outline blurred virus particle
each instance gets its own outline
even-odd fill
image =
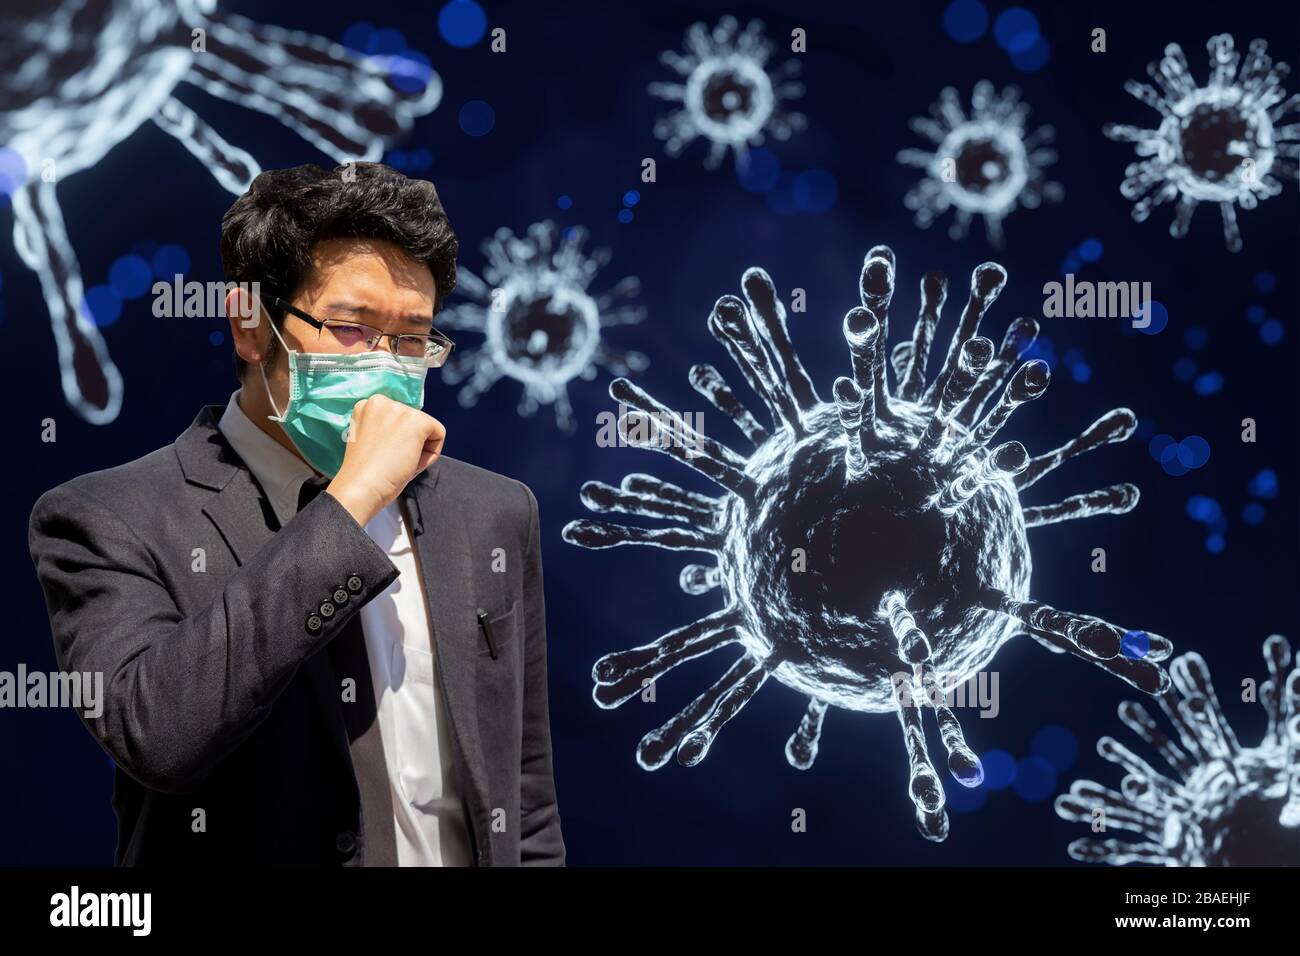
[[[1300,123],[1275,126],[1284,116],[1300,107],[1300,93],[1285,99],[1282,82],[1289,72],[1288,64],[1271,62],[1264,39],[1252,40],[1243,64],[1230,35],[1220,34],[1207,41],[1211,71],[1207,86],[1197,86],[1180,45],[1168,44],[1162,61],[1148,65],[1148,73],[1160,89],[1134,81],[1126,82],[1124,90],[1162,115],[1159,127],[1152,129],[1108,123],[1102,131],[1111,139],[1134,143],[1137,155],[1144,158],[1128,166],[1120,189],[1123,196],[1134,201],[1133,220],[1145,222],[1155,205],[1179,199],[1169,234],[1183,239],[1198,202],[1217,202],[1221,211],[1226,247],[1235,252],[1243,248],[1234,203],[1248,210],[1281,192],[1282,185],[1274,174],[1296,181],[1300,147]]]
[[[148,121],[177,139],[230,192],[241,195],[261,168],[248,152],[227,142],[174,93],[182,82],[271,116],[338,161],[379,159],[385,143],[409,128],[413,117],[432,111],[442,97],[439,77],[427,68],[414,90],[409,70],[373,56],[361,60],[325,37],[258,24],[237,15],[216,15],[213,0],[66,0],[56,3],[15,0],[0,11],[0,191],[13,203],[15,249],[39,278],[56,341],[63,392],[68,403],[87,421],[103,425],[116,419],[122,402],[123,380],[85,303],[80,268],[59,206],[56,183],[93,166]]]
[[[922,712],[933,708],[951,774],[966,787],[979,786],[984,772],[952,709],[952,690],[986,667],[1003,644],[1025,630],[1053,652],[1070,652],[1149,693],[1162,692],[1170,678],[1158,664],[1172,652],[1168,640],[1031,600],[1031,562],[1026,528],[1133,509],[1140,494],[1132,484],[1118,484],[1043,506],[1022,508],[1018,494],[1071,457],[1128,437],[1137,425],[1133,411],[1115,408],[1063,446],[1032,459],[1016,440],[987,448],[1018,406],[1042,395],[1051,375],[1044,361],[1017,362],[1039,331],[1032,318],[1012,321],[1000,347],[977,333],[982,316],[1002,290],[1007,274],[999,264],[983,263],[971,275],[970,295],[936,377],[927,385],[927,356],[948,288],[944,275],[932,271],[921,280],[921,305],[913,336],[885,356],[896,260],[890,248],[877,245],[866,256],[860,279],[861,304],[843,318],[853,376],[836,378],[830,402],[821,400],[792,346],[784,307],[767,272],[751,267],[741,279],[745,300],[727,294],[718,300],[707,323],[770,413],[773,428],[760,424],[711,364],[691,369],[691,386],[736,424],[756,449],[748,458],[694,429],[633,383],[618,378],[609,393],[632,410],[623,429],[628,444],[672,455],[725,490],[715,499],[640,473],[626,476],[619,487],[587,481],[580,495],[588,509],[669,520],[670,528],[636,527],[583,519],[564,527],[564,540],[589,549],[635,544],[711,554],[716,564],[685,566],[679,584],[690,595],[722,589],[725,607],[643,646],[610,654],[594,663],[594,699],[604,709],[618,706],[682,662],[734,644],[743,652],[719,682],[639,743],[636,760],[647,771],[663,766],[673,755],[687,767],[703,759],[718,733],[770,677],[810,698],[804,716],[784,749],[790,765],[804,770],[813,764],[828,707],[898,716],[910,767],[910,791],[920,832],[930,840],[944,840],[948,826],[943,788],[928,755]],[[663,442],[667,430],[685,440]]]
[[[741,158],[750,146],[762,146],[767,135],[783,141],[807,124],[803,114],[784,111],[784,104],[803,95],[804,85],[792,79],[800,72],[800,63],[794,58],[769,71],[767,64],[775,47],[764,37],[762,21],[753,20],[741,31],[735,18],[725,15],[711,31],[703,22],[689,26],[685,36],[686,54],[663,51],[659,60],[681,77],[681,82],[654,82],[647,88],[652,96],[682,104],[680,109],[656,119],[654,135],[665,142],[666,153],[676,158],[687,144],[702,136],[711,143],[703,164],[709,169],[717,169],[729,147]]]
[[[462,407],[474,407],[480,395],[505,376],[524,386],[518,414],[531,417],[541,405],[553,405],[557,425],[568,434],[576,429],[567,389],[571,380],[593,380],[599,366],[618,376],[643,371],[649,363],[642,353],[614,348],[602,340],[602,328],[639,323],[646,317],[644,307],[626,302],[640,293],[639,279],[627,276],[606,293],[594,294],[587,288],[610,257],[609,249],[581,250],[588,232],[574,226],[561,235],[553,221],[531,224],[525,237],[517,237],[504,226],[481,245],[487,261],[483,279],[461,266],[458,273],[458,291],[474,301],[448,307],[438,318],[439,326],[482,333],[486,338],[481,348],[454,356],[443,370],[443,379],[453,385],[465,382],[457,396]]]
[[[1300,668],[1292,669],[1292,650],[1284,636],[1272,635],[1262,645],[1270,677],[1259,689],[1259,700],[1268,715],[1268,728],[1257,747],[1242,747],[1215,694],[1205,660],[1193,651],[1175,658],[1169,667],[1177,694],[1170,690],[1156,698],[1178,736],[1173,741],[1142,705],[1128,700],[1119,706],[1119,719],[1160,755],[1170,772],[1159,771],[1109,735],[1098,740],[1097,752],[1126,771],[1118,793],[1086,779],[1073,784],[1069,794],[1057,797],[1056,811],[1063,819],[1139,834],[1144,841],[1080,839],[1071,843],[1067,851],[1074,860],[1122,865],[1144,863],[1170,866],[1295,865],[1300,863]]]
[[[999,95],[989,81],[979,81],[974,87],[969,118],[963,109],[957,91],[950,86],[941,91],[939,100],[930,107],[931,117],[915,117],[909,124],[913,131],[933,142],[935,150],[903,149],[897,155],[898,162],[925,170],[928,175],[909,190],[904,201],[918,227],[927,228],[950,208],[956,211],[948,232],[953,240],[965,237],[973,216],[982,215],[989,243],[998,248],[1003,244],[1002,220],[1018,207],[1036,208],[1044,201],[1059,202],[1064,194],[1060,183],[1045,180],[1045,168],[1056,162],[1057,152],[1045,146],[1054,140],[1054,128],[1045,125],[1026,135],[1025,124],[1030,108],[1020,101],[1019,88],[1009,85]]]

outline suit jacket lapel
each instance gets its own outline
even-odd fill
[[[217,426],[223,406],[214,405],[203,408],[192,425],[174,443],[186,481],[217,491],[202,509],[231,549],[237,563],[243,567],[272,537],[278,528],[278,521],[248,468],[229,445]],[[329,734],[347,767],[352,768],[348,737],[333,667],[327,654],[317,653],[301,665],[321,709]]]

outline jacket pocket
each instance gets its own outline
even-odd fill
[[[494,614],[490,611],[481,607],[476,608],[476,628],[478,640],[477,655],[491,659],[500,659],[504,654],[513,650],[517,639],[519,602],[517,599],[505,612]]]

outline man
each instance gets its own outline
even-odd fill
[[[552,769],[547,698],[545,626],[537,503],[526,485],[441,455],[445,428],[421,410],[425,372],[444,361],[452,346],[431,324],[454,284],[458,244],[433,186],[378,164],[358,163],[327,172],[313,165],[262,173],[223,218],[221,252],[229,291],[225,301],[241,384],[225,406],[206,406],[176,442],[131,463],[77,477],[40,497],[32,513],[28,542],[46,598],[61,669],[104,673],[106,702],[102,716],[84,722],[116,762],[117,864],[563,865],[564,853]]]

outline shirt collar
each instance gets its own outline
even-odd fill
[[[253,423],[240,407],[238,400],[241,389],[237,389],[232,394],[219,421],[218,427],[232,447],[249,468],[267,497],[282,527],[297,513],[299,496],[303,482],[316,475],[315,470]]]

